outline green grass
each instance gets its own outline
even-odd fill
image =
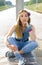
[[[42,13],[42,3],[37,3],[39,4],[34,4],[26,6],[24,7],[30,10],[36,11],[40,13]]]
[[[7,5],[3,6],[0,6],[0,11],[2,11],[12,7],[13,6]]]

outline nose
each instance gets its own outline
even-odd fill
[[[26,24],[28,23],[24,21],[24,24]]]

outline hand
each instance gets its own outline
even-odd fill
[[[13,51],[17,51],[18,49],[16,45],[7,45],[8,47],[9,48]]]

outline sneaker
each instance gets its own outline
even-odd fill
[[[6,57],[11,58],[15,58],[15,56],[13,52],[7,51],[5,55]]]
[[[26,60],[19,60],[19,61],[18,65],[25,65]]]

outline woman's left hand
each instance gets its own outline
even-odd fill
[[[32,26],[32,31],[29,32],[30,36],[30,39],[33,41],[37,40],[36,39],[36,35],[34,26]]]

